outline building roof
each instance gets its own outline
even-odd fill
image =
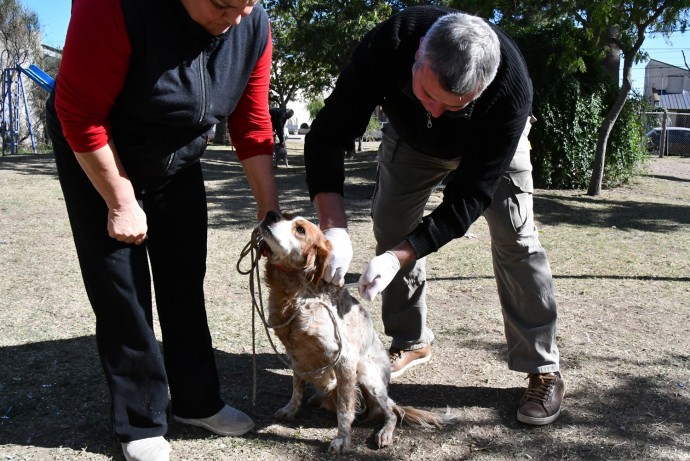
[[[671,64],[666,63],[655,59],[649,59],[648,63],[646,64],[645,68],[658,69],[665,69],[672,68],[682,72],[689,73],[688,69]]]
[[[686,110],[690,110],[690,92],[684,90],[683,93],[673,94],[663,94],[659,95],[659,106],[671,111]]]

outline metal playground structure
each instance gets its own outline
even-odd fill
[[[50,92],[54,84],[54,79],[32,63],[27,69],[23,67],[17,62],[10,63],[10,53],[5,49],[0,56],[0,67],[2,71],[0,86],[0,136],[2,140],[2,155],[19,153],[21,139],[20,129],[25,128],[30,139],[33,152],[37,153],[29,102],[24,83],[24,77],[27,77],[45,91]]]

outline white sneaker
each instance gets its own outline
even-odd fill
[[[250,417],[241,411],[226,405],[217,413],[210,417],[198,419],[191,419],[174,416],[175,420],[182,423],[204,428],[219,435],[228,436],[239,436],[244,434],[254,428],[254,422]]]
[[[121,444],[126,461],[169,461],[170,446],[163,436],[154,437],[136,440]]]

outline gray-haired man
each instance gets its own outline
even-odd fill
[[[326,276],[335,284],[342,284],[352,256],[343,199],[343,150],[364,130],[375,106],[381,105],[388,118],[378,156],[377,185],[371,205],[377,256],[370,261],[360,279],[360,295],[371,300],[381,291],[385,333],[393,338],[390,353],[394,378],[410,367],[429,360],[434,336],[426,324],[426,278],[424,257],[465,232],[483,213],[491,232],[494,267],[505,324],[509,369],[529,373],[529,386],[518,407],[518,420],[529,424],[546,425],[558,417],[565,386],[559,372],[559,356],[556,340],[557,311],[553,293],[551,271],[533,222],[531,165],[527,137],[531,116],[532,90],[524,59],[513,41],[500,29],[477,17],[435,6],[422,6],[405,9],[373,29],[358,46],[306,138],[305,155],[308,187],[323,229],[334,246]],[[425,217],[423,211],[433,189],[450,174],[441,204]]]

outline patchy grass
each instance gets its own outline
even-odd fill
[[[690,291],[690,158],[650,158],[649,170],[631,184],[591,198],[580,191],[538,190],[534,201],[543,244],[549,253],[560,311],[559,338],[567,394],[560,419],[547,427],[529,428],[515,421],[515,408],[525,383],[523,375],[506,370],[503,325],[493,277],[487,226],[481,218],[467,234],[428,258],[430,324],[436,335],[434,358],[428,365],[415,369],[391,386],[391,395],[398,403],[429,408],[452,408],[462,413],[462,423],[447,430],[426,432],[403,427],[396,430],[394,446],[379,451],[373,448],[374,423],[355,423],[353,452],[338,458],[349,460],[690,460],[690,341],[687,328]],[[109,423],[109,398],[96,353],[93,316],[84,292],[64,206],[51,155],[0,157],[0,458],[7,460],[123,460]],[[236,263],[255,223],[255,210],[239,163],[228,149],[213,147],[204,160],[210,215],[208,274],[206,282],[207,309],[226,401],[252,414],[257,424],[256,432],[241,438],[221,437],[171,422],[169,434],[175,460],[320,460],[326,458],[328,443],[335,433],[335,416],[316,409],[305,408],[293,424],[276,423],[271,415],[290,398],[291,379],[258,324],[256,332],[256,357],[252,358],[252,316],[248,277],[236,273]],[[348,162],[347,197],[355,255],[349,279],[353,281],[375,251],[368,214],[375,170],[374,144]],[[315,218],[306,190],[300,144],[289,142],[290,168],[275,169],[284,210]],[[383,338],[379,302],[366,303]],[[256,406],[251,405],[254,388],[257,394]],[[252,380],[255,359],[258,380]]]

